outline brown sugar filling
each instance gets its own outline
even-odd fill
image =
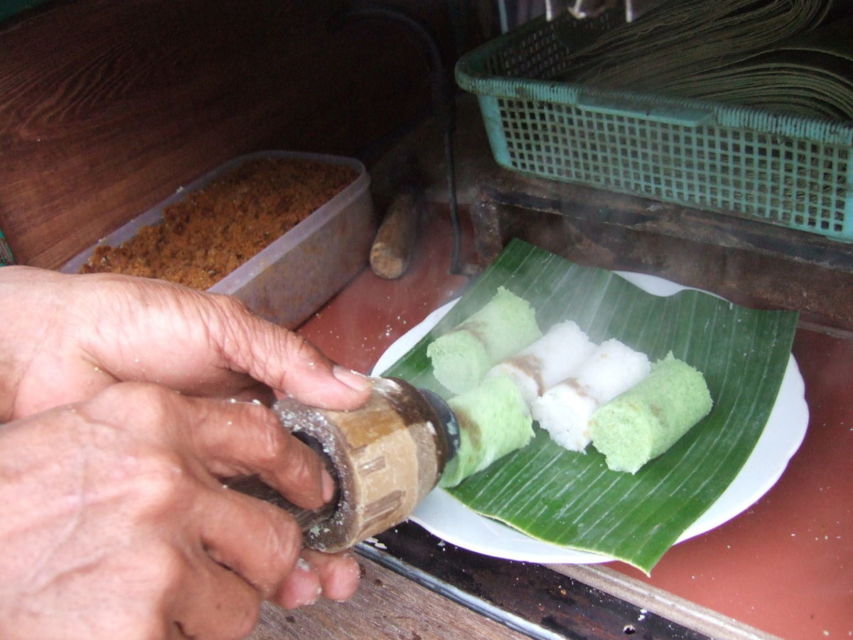
[[[108,272],[163,279],[202,290],[209,288],[319,208],[355,179],[357,173],[348,166],[298,159],[265,158],[250,161],[165,209],[160,223],[141,228],[134,237],[117,247],[99,246],[81,269],[81,273]]]

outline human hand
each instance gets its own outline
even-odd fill
[[[87,401],[59,407],[0,426],[0,576],[0,628],[3,638],[196,638],[200,640],[243,637],[253,628],[261,599],[269,599],[289,608],[310,602],[321,594],[336,600],[350,597],[358,582],[358,566],[352,558],[301,551],[301,534],[293,518],[277,507],[224,488],[219,478],[256,473],[296,505],[315,509],[331,496],[332,487],[316,455],[281,428],[272,412],[256,404],[187,397],[152,384],[116,383]]]
[[[195,396],[252,398],[270,388],[278,395],[287,392],[309,405],[342,410],[358,407],[369,395],[369,384],[363,377],[335,365],[300,336],[250,314],[235,298],[208,294],[164,282],[109,274],[69,275],[27,267],[0,268],[0,305],[9,310],[0,337],[0,421],[23,417],[55,406],[82,400],[118,381],[154,382]]]

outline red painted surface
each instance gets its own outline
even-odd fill
[[[626,565],[612,564],[613,568],[688,600],[784,638],[848,638],[853,636],[853,464],[853,342],[802,329],[796,336],[793,352],[805,381],[810,423],[804,443],[777,484],[757,503],[735,519],[706,534],[678,545],[667,553],[648,578]],[[366,373],[391,343],[465,286],[465,278],[448,275],[449,255],[448,222],[435,214],[423,230],[410,271],[399,280],[385,282],[366,270],[300,329],[302,333],[337,362]]]
[[[323,308],[300,328],[300,333],[337,362],[361,372],[368,373],[383,352],[398,338],[420,322],[433,310],[459,294],[468,282],[467,278],[449,275],[450,252],[449,223],[444,217],[433,213],[423,226],[409,270],[398,280],[384,280],[365,270]]]
[[[810,418],[806,439],[775,486],[747,511],[715,530],[674,547],[662,559],[648,579],[628,566],[613,564],[620,571],[783,638],[850,638],[853,632],[853,457],[853,342],[801,329],[796,335],[793,351],[804,379]]]

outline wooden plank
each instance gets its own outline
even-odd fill
[[[251,636],[250,640],[283,640],[287,639],[338,640],[350,638],[356,640],[445,640],[449,638],[464,638],[468,640],[520,640],[528,637],[480,615],[365,558],[359,558],[363,571],[362,583],[356,595],[344,604],[321,600],[316,604],[291,611],[287,611],[267,603],[262,607],[260,621]]]
[[[419,41],[405,27],[385,21],[363,19],[333,34],[326,24],[343,3],[335,0],[250,0],[222,3],[156,0],[55,2],[2,23],[0,34],[0,70],[0,224],[20,262],[53,268],[200,174],[243,152],[272,148],[353,155],[417,116],[429,105],[430,91],[427,63]],[[431,3],[420,11],[434,19],[442,3]]]

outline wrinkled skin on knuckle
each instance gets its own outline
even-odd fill
[[[268,471],[263,475],[283,478],[292,487],[312,487],[317,485],[322,464],[317,455],[313,452],[303,443],[283,429],[276,416],[272,412],[258,407],[254,407],[264,413],[260,417],[263,421],[263,425],[259,432],[263,453],[263,467]],[[322,506],[319,502],[316,507]]]
[[[293,571],[299,558],[299,554],[302,544],[302,534],[295,522],[291,522],[284,526],[279,526],[276,533],[270,533],[265,540],[258,542],[264,550],[270,561],[272,577],[264,584],[256,585],[265,600],[273,598],[282,584]]]
[[[264,480],[276,487],[291,501],[303,508],[316,509],[323,505],[321,478],[320,474],[323,464],[317,454],[312,451],[308,446],[289,434],[283,434],[281,447],[274,466],[270,466],[260,475]]]
[[[220,294],[208,294],[211,300],[218,305],[227,317],[232,318],[237,318],[247,320],[253,317],[245,303],[233,296]]]
[[[253,554],[257,558],[263,558],[263,571],[252,571],[252,579],[245,578],[259,593],[263,599],[268,599],[275,593],[282,582],[293,570],[302,547],[302,533],[296,521],[288,514],[278,507],[268,503],[259,501],[253,506],[264,513],[266,522],[264,527],[256,526],[249,534]],[[246,576],[246,568],[238,557],[234,566],[229,567],[240,575]],[[215,552],[212,557],[218,562]]]
[[[240,407],[244,421],[252,423],[253,427],[250,437],[254,437],[259,457],[259,461],[265,468],[275,468],[287,460],[291,454],[292,444],[292,438],[284,429],[275,414],[267,408],[252,404],[245,404]]]
[[[136,481],[133,488],[134,492],[133,503],[136,512],[140,518],[154,518],[161,516],[172,518],[180,515],[191,502],[194,482],[179,455],[168,450],[155,450],[141,453],[136,460]]]
[[[221,353],[223,360],[231,360],[224,355],[226,348],[233,353],[238,353],[243,350],[243,356],[248,355],[249,351],[247,337],[254,333],[253,325],[260,320],[252,315],[244,303],[235,297],[217,294],[210,294],[208,300],[211,304],[206,307],[203,324],[208,327],[210,340],[217,351]]]
[[[298,557],[302,544],[302,532],[295,519],[275,505],[261,501],[258,506],[267,512],[271,525],[265,539],[256,541],[275,565],[279,574],[284,575],[292,569]],[[275,585],[265,585],[271,587]]]
[[[284,471],[292,483],[299,486],[308,486],[318,482],[318,475],[321,465],[319,459],[309,450],[307,446],[298,441],[296,438],[292,436],[288,438],[289,442],[289,453],[283,461]]]
[[[81,315],[75,331],[85,350],[96,356],[105,355],[110,359],[117,357],[124,360],[131,359],[138,354],[139,346],[137,337],[152,331],[170,330],[179,334],[184,316],[181,305],[173,287],[166,283],[149,281],[112,274],[98,274],[97,286],[92,286],[92,281],[85,283],[77,281],[80,291],[79,295],[88,297],[89,304],[81,306]]]
[[[300,363],[306,363],[310,366],[320,366],[326,364],[326,360],[308,340],[298,333],[288,332],[283,339],[283,346],[289,362]]]
[[[92,300],[87,317],[77,322],[75,332],[80,337],[83,350],[94,364],[107,369],[119,380],[150,380],[192,393],[212,394],[229,368],[229,359],[220,347],[220,335],[227,322],[222,311],[223,307],[238,309],[240,304],[223,296],[215,296],[167,282],[122,277],[114,280],[102,280],[99,286],[90,286]],[[171,340],[177,340],[184,346],[178,350],[171,347]],[[223,298],[220,304],[215,298]]]
[[[229,323],[235,339],[245,346],[244,357],[252,359],[257,370],[257,377],[270,381],[273,387],[281,390],[286,389],[295,382],[293,375],[299,375],[296,371],[301,363],[312,362],[319,364],[326,361],[307,340],[299,334],[285,329],[271,330],[262,319],[245,312],[230,319]],[[281,368],[282,363],[291,363],[289,367]]]

